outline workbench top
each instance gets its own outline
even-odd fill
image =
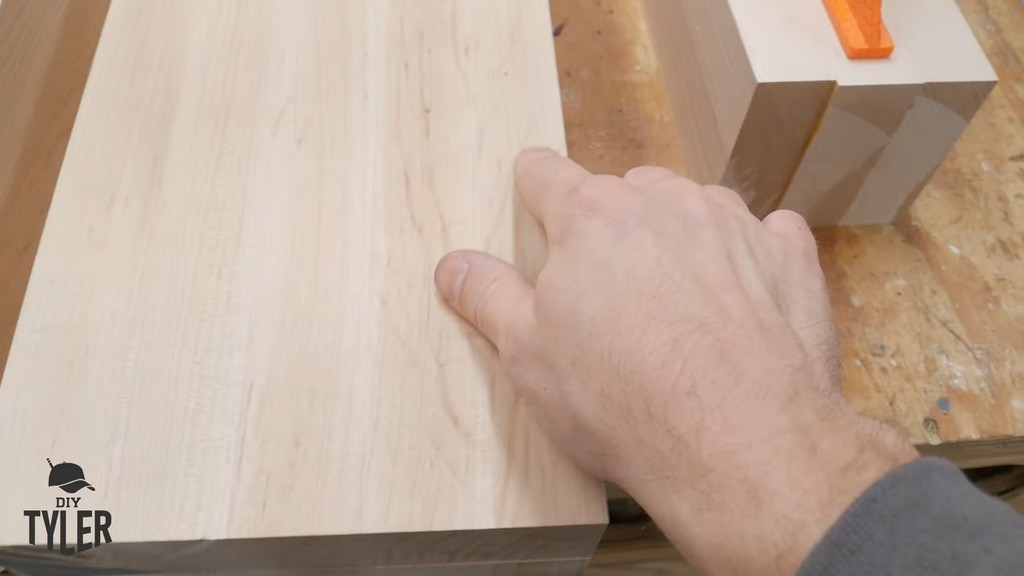
[[[924,453],[941,455],[967,467],[1024,462],[1024,140],[1024,7],[1019,0],[960,0],[960,6],[999,75],[1000,83],[959,143],[903,221],[894,226],[820,230],[816,233],[840,334],[844,394],[858,409],[905,432]],[[552,0],[552,13],[570,155],[592,171],[620,175],[636,165],[655,164],[686,172],[686,161],[679,149],[664,89],[637,0]]]

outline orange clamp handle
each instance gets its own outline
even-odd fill
[[[895,46],[882,18],[882,0],[823,0],[848,59],[884,59],[890,57]]]

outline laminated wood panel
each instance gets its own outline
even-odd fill
[[[111,5],[36,258],[0,395],[0,452],[9,471],[0,505],[0,547],[0,563],[171,572],[280,570],[355,573],[561,574],[578,568],[592,552],[606,522],[602,486],[578,470],[537,429],[498,368],[494,350],[445,308],[432,287],[433,266],[446,251],[460,246],[488,250],[534,272],[543,254],[539,227],[516,205],[511,166],[518,149],[534,143],[565,148],[547,2],[542,1],[421,3],[417,1],[115,0]],[[60,490],[47,486],[47,458],[80,464],[95,491],[82,490],[83,506],[110,511],[112,543],[69,557],[17,548],[27,540],[25,509],[51,509]]]

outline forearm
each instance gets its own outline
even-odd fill
[[[648,490],[641,499],[669,538],[702,572],[715,575],[793,574],[799,568],[798,576],[860,576],[866,574],[881,576],[961,576],[968,575],[1007,576],[1024,574],[1024,516],[974,487],[955,466],[943,460],[917,459],[891,471],[848,500],[840,484],[846,481],[824,469],[809,471],[803,483],[791,482],[789,489],[766,494],[757,492],[757,486],[735,486],[725,482],[717,493],[706,493],[700,498],[695,491],[684,489],[670,493]],[[846,501],[846,508],[835,514],[814,492],[823,484],[834,491],[834,502]],[[816,531],[827,518],[830,528]],[[901,457],[899,449],[889,455]]]

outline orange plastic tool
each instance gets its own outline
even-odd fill
[[[894,50],[894,43],[882,19],[882,0],[823,0],[847,56],[851,59],[881,59],[888,58]]]

